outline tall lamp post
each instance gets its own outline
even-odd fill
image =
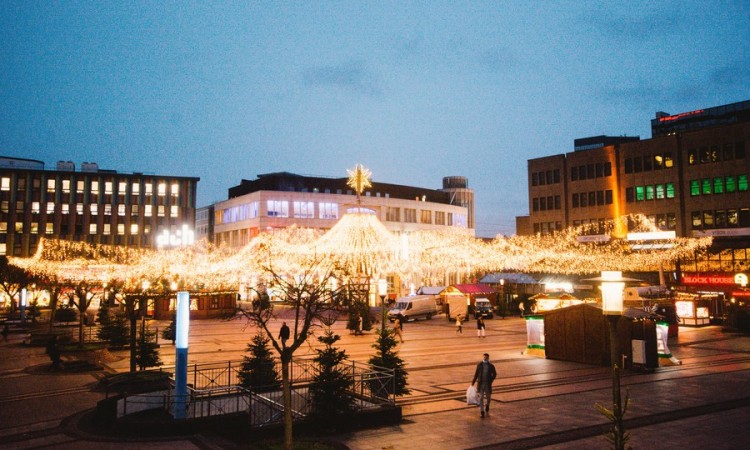
[[[622,404],[620,388],[620,357],[617,344],[617,326],[623,311],[623,289],[625,284],[620,271],[601,271],[602,312],[608,320],[609,330],[610,357],[612,369],[613,423],[614,428],[613,441],[615,450],[623,450],[625,433],[624,429]]]
[[[385,299],[387,295],[387,280],[382,278],[378,280],[378,294],[381,300],[381,329],[384,333],[385,329],[386,314],[385,307]]]

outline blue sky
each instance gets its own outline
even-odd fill
[[[677,113],[750,99],[750,1],[537,2],[500,0],[492,2],[440,1],[420,2],[340,2],[0,1],[0,155],[43,160],[52,169],[58,160],[95,161],[104,169],[199,177],[198,207],[226,198],[228,188],[262,173],[285,171],[309,175],[342,177],[358,162],[371,169],[375,181],[440,189],[444,175],[467,176],[476,196],[477,236],[515,233],[515,216],[528,214],[527,159],[572,151],[574,139],[602,134],[650,137],[650,120],[656,111]]]

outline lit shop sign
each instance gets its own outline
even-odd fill
[[[693,230],[693,237],[708,237],[737,236],[746,236],[750,235],[750,228],[738,228],[734,229],[725,229],[703,230]]]
[[[722,274],[709,275],[683,274],[682,279],[683,284],[690,285],[694,284],[711,285],[725,285],[742,284],[743,276],[746,283],[748,277],[744,274],[730,275],[720,275]]]
[[[194,242],[194,234],[193,230],[189,229],[187,225],[182,225],[182,227],[173,233],[166,229],[156,236],[156,244],[158,248],[171,247],[178,247],[192,245]]]
[[[632,232],[627,234],[627,241],[640,241],[670,239],[676,239],[676,231],[661,231],[659,232]]]
[[[659,122],[668,122],[677,120],[692,116],[703,114],[704,110],[703,109],[697,110],[678,114],[659,118]]]
[[[610,235],[606,234],[602,235],[592,235],[578,236],[577,241],[582,243],[605,242],[610,241]]]

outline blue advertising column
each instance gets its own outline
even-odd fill
[[[28,289],[24,288],[21,290],[20,305],[20,319],[23,324],[25,321],[25,314],[27,299],[27,290]]]
[[[176,318],[175,343],[176,347],[175,378],[174,398],[173,407],[173,416],[175,420],[185,419],[187,415],[188,402],[187,383],[188,336],[189,326],[190,303],[189,292],[183,291],[177,293],[176,310]]]

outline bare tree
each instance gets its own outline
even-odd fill
[[[79,335],[78,346],[83,348],[84,340],[84,329],[86,317],[86,313],[93,299],[95,298],[94,289],[100,286],[100,283],[92,283],[86,280],[80,280],[82,281],[75,282],[70,286],[72,289],[66,293],[69,303],[76,307],[79,313]]]
[[[290,370],[293,354],[301,346],[313,335],[314,330],[330,320],[330,315],[336,313],[330,300],[335,293],[332,293],[330,280],[334,278],[334,268],[331,264],[320,259],[314,259],[300,268],[300,273],[293,276],[287,276],[269,267],[264,268],[268,283],[279,293],[286,312],[284,319],[291,328],[290,338],[285,347],[269,328],[273,319],[278,317],[271,302],[259,302],[250,310],[238,310],[239,314],[263,330],[270,339],[271,345],[279,353],[282,367],[282,385],[284,412],[284,448],[291,450],[293,441],[292,426],[293,421]],[[257,294],[265,294],[265,286],[256,287]]]

